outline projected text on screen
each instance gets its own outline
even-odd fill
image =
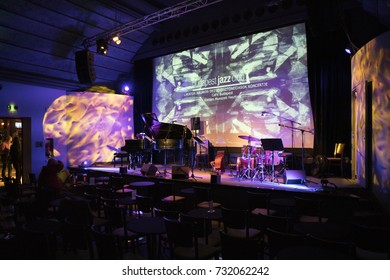
[[[239,135],[248,135],[258,138],[282,138],[285,147],[302,147],[302,130],[310,131],[314,129],[307,74],[307,54],[305,24],[297,24],[261,33],[253,34],[156,58],[154,60],[153,101],[153,111],[161,122],[174,122],[190,126],[192,116],[201,118],[201,130],[197,132],[206,138],[215,146],[242,146],[245,142]],[[312,149],[314,136],[312,133],[304,133],[304,146]]]

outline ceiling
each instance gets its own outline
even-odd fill
[[[355,45],[361,45],[390,27],[390,0],[328,0],[324,1],[284,0],[221,0],[197,1],[197,9],[181,9],[174,17],[164,17],[163,10],[173,11],[173,7],[178,4],[182,7],[188,8],[193,1],[188,1],[184,4],[183,0],[118,0],[114,1],[96,0],[1,0],[0,8],[0,80],[36,85],[70,91],[92,86],[80,83],[76,69],[75,52],[86,48],[94,54],[91,70],[97,75],[93,85],[104,85],[114,90],[122,81],[131,79],[134,61],[187,48],[209,43],[247,33],[269,29],[275,26],[280,26],[295,22],[306,21],[310,22],[310,29],[315,35],[341,28],[348,34]],[[113,31],[122,33],[120,46],[109,42],[107,55],[96,54],[95,38],[105,37]],[[161,22],[148,22],[145,16],[155,16]]]

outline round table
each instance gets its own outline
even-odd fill
[[[145,234],[147,239],[148,255],[149,259],[153,259],[155,255],[155,239],[156,235],[164,234],[166,231],[164,220],[162,217],[144,217],[142,218],[138,218],[130,219],[127,223],[127,229],[131,231],[136,233]]]
[[[222,218],[222,212],[220,208],[215,208],[210,211],[210,209],[208,208],[195,208],[186,213],[188,214],[187,215],[194,218],[203,220],[203,224],[205,236],[205,244],[208,244],[208,233],[207,235],[208,222],[212,220],[220,221]]]
[[[220,208],[214,208],[213,211],[210,211],[209,208],[197,208],[189,211],[187,214],[192,217],[197,218],[209,220],[221,220],[222,218],[222,213]]]
[[[129,188],[135,190],[135,192],[133,192],[133,197],[135,197],[135,194],[148,195],[149,195],[149,190],[148,192],[147,188],[155,186],[155,182],[149,181],[136,181],[138,182],[133,182],[129,184]]]

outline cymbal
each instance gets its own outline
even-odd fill
[[[245,136],[241,135],[237,137],[239,137],[239,138],[250,141],[259,141],[261,140],[252,136]]]

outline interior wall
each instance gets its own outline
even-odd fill
[[[356,157],[356,171],[358,183],[369,186],[375,195],[390,212],[390,178],[389,174],[390,162],[390,98],[390,31],[389,31],[372,40],[368,43],[356,53],[352,60],[352,77],[353,97],[356,103],[356,120],[353,128],[356,141],[356,146],[354,150]],[[372,82],[372,96],[371,100],[367,100],[366,94],[371,94],[367,91],[366,82]],[[367,155],[366,143],[372,142],[372,147],[369,146],[368,154]],[[366,103],[372,103],[371,107],[366,109]],[[372,135],[372,139],[366,139],[366,135]],[[372,166],[371,170],[366,170],[366,166]],[[370,116],[366,114],[372,112]],[[371,164],[367,165],[368,160]]]
[[[31,122],[31,140],[28,144],[31,145],[31,155],[24,155],[31,157],[31,170],[24,170],[23,172],[28,174],[28,173],[32,172],[38,175],[42,166],[46,164],[46,160],[44,148],[44,137],[42,123],[44,115],[47,109],[54,100],[65,93],[65,91],[56,89],[33,86],[30,85],[7,82],[0,80],[1,89],[0,90],[0,116],[10,118],[30,118]],[[18,110],[12,114],[7,108],[7,104],[13,104],[18,106]],[[24,147],[24,151],[28,151],[27,143]]]

